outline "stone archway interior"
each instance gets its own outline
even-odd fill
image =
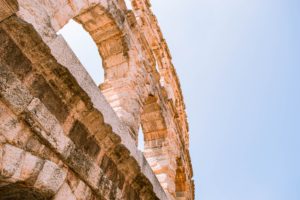
[[[27,187],[21,184],[8,184],[0,187],[0,200],[48,200],[52,198],[48,196],[46,195],[48,194],[43,194],[33,189],[34,188]]]

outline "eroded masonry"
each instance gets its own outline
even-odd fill
[[[150,8],[150,0],[132,0],[129,10],[123,0],[0,0],[0,199],[54,199],[59,200],[94,199],[114,199],[144,200],[149,199],[194,200],[194,190],[193,175],[189,151],[189,139],[188,126],[182,94],[177,76],[171,61],[171,56],[155,17]],[[81,24],[94,40],[102,59],[105,73],[105,81],[98,88],[65,41],[57,32],[71,19]],[[144,134],[144,153],[137,149],[139,127],[141,126]]]

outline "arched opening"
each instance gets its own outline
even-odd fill
[[[144,104],[143,109],[141,116],[141,123],[143,131],[145,135],[145,141],[149,141],[159,139],[165,138],[166,134],[166,126],[162,111],[157,99],[155,96],[150,95],[146,100]]]
[[[99,54],[97,46],[88,32],[84,30],[81,24],[78,23],[73,20],[71,20],[57,33],[62,35],[81,63],[85,68],[96,84],[97,85],[104,82],[104,71],[102,65],[102,60]]]
[[[127,126],[129,131],[133,138],[137,135],[138,129],[137,123],[138,113],[140,106],[136,92],[135,77],[134,62],[130,60],[130,54],[131,48],[129,36],[123,31],[124,27],[120,27],[121,22],[124,26],[124,21],[120,22],[123,18],[113,16],[117,14],[113,11],[114,7],[109,11],[99,3],[100,4],[91,5],[81,9],[72,17],[64,15],[60,16],[64,22],[57,21],[52,24],[59,24],[56,30],[62,28],[68,22],[64,18],[72,19],[80,24],[83,28],[91,37],[100,55],[102,62],[102,68],[99,66],[95,66],[94,62],[91,64],[84,64],[84,61],[81,61],[86,67],[91,68],[90,74],[94,79],[97,84],[100,82],[99,88],[122,122]],[[78,36],[76,36],[77,40],[73,38],[75,46],[79,46],[79,54],[88,52],[90,50],[77,44]],[[103,67],[104,75],[104,80],[99,81],[99,77],[100,71]],[[68,35],[77,35],[77,32],[70,30]],[[79,58],[84,55],[78,55]],[[57,13],[61,13],[64,11],[60,11]],[[67,36],[71,38],[75,36]],[[94,74],[98,76],[94,78]],[[71,20],[71,25],[74,24]]]
[[[37,191],[30,187],[19,184],[13,183],[15,184],[10,184],[4,185],[0,187],[0,200],[47,200],[52,198],[46,195],[48,194],[43,194]]]
[[[120,29],[117,25],[115,19],[101,6],[97,5],[87,10],[82,12],[78,15],[74,17],[74,20],[82,25],[84,29],[88,32],[96,45],[102,60],[102,65],[104,69],[104,83],[111,84],[116,81],[127,76],[128,72],[128,49],[125,37]]]
[[[153,151],[154,149],[158,149],[162,146],[167,134],[166,126],[165,122],[160,105],[157,102],[157,98],[151,95],[146,99],[146,100],[144,104],[143,109],[141,116],[141,124],[144,137],[145,150],[146,156],[149,151]]]

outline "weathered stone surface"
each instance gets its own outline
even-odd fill
[[[34,185],[34,187],[47,192],[51,194],[56,194],[56,193],[63,183],[66,177],[66,172],[65,172],[58,167],[57,165],[52,162],[46,161],[43,166],[42,170],[40,172]]]
[[[55,195],[54,200],[76,200],[76,197],[75,196],[68,185],[69,184],[64,183],[66,184],[63,184],[57,194]]]
[[[21,113],[30,102],[32,100],[32,96],[30,94],[22,84],[12,72],[2,65],[0,65],[0,90],[1,96],[4,100],[10,104],[12,109],[17,113]]]
[[[82,199],[194,199],[194,188],[192,167],[188,150],[189,146],[188,127],[183,99],[178,79],[172,63],[169,50],[147,0],[132,0],[132,10],[127,10],[124,0],[57,0],[43,1],[21,0],[0,0],[0,197],[19,199]],[[94,40],[102,57],[105,74],[105,82],[97,87],[89,75],[61,36],[56,34],[71,18],[81,24]],[[137,148],[139,127],[142,127],[145,141],[145,150],[141,153]]]
[[[23,197],[33,197],[35,196],[34,192],[40,198],[48,198],[52,196],[57,192],[60,187],[64,182],[66,177],[66,172],[54,163],[50,161],[45,161],[21,149],[11,145],[7,144],[0,148],[1,153],[0,164],[0,181],[3,183],[0,185],[7,185],[12,188],[11,191],[3,191],[5,187],[0,187],[0,198],[4,197],[8,198],[10,196],[14,199],[20,199]],[[19,193],[24,190],[25,194]],[[9,190],[8,186],[6,189]]]
[[[24,151],[21,150],[23,149],[16,148],[10,145],[5,145],[4,148],[0,149],[2,150],[1,155],[2,153],[1,162],[1,176],[5,177],[6,178],[12,177],[19,167],[20,165],[20,160],[22,159]]]
[[[38,200],[46,200],[51,199],[46,195],[29,187],[25,186],[21,184],[9,184],[0,187],[0,191],[1,197],[0,195],[0,200],[5,200],[9,199],[18,200],[29,200],[33,199]]]
[[[17,0],[0,0],[0,22],[6,18],[12,15],[16,12],[17,12],[18,8],[18,4]]]
[[[62,129],[55,118],[54,118],[46,108],[39,100],[40,99],[33,99],[26,109],[25,114],[25,118],[26,122],[30,124],[34,130],[39,136],[41,138],[47,142],[50,146],[52,148],[63,156],[63,158],[67,158],[70,154],[71,150],[75,148],[74,145],[70,139],[64,135],[64,133]]]
[[[92,157],[96,157],[98,154],[100,150],[100,148],[99,146],[93,137],[90,136],[90,134],[87,129],[83,124],[78,121],[76,121],[73,126],[71,130],[69,135],[72,140],[79,149],[83,149],[86,153]]]
[[[64,121],[68,115],[68,110],[66,105],[61,100],[58,95],[51,87],[43,77],[38,75],[34,80],[31,86],[31,92],[35,97],[39,98],[48,109],[49,111],[53,113],[60,122]]]

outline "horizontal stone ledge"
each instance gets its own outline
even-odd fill
[[[68,45],[65,41],[63,37],[59,36],[51,42],[49,46],[53,55],[57,60],[61,64],[67,68],[77,81],[79,85],[87,94],[89,96],[94,108],[101,112],[104,119],[104,123],[110,125],[112,128],[112,132],[121,138],[120,144],[124,146],[129,151],[131,156],[135,159],[140,169],[142,174],[150,181],[153,187],[153,191],[158,198],[162,200],[168,199],[163,189],[157,179],[150,166],[146,160],[142,152],[137,149],[135,142],[132,138],[127,128],[122,124],[113,110],[99,89],[92,80],[92,79],[88,73],[85,69],[80,63]],[[75,65],[71,65],[68,63],[78,63]],[[65,59],[66,57],[71,59],[69,60]],[[64,52],[62,55],[62,51]]]

